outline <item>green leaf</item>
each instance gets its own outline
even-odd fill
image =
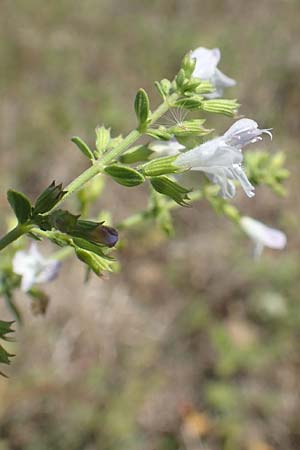
[[[6,364],[9,365],[11,361],[8,359],[14,355],[9,354],[0,344],[0,363]]]
[[[14,324],[14,321],[4,321],[0,320],[0,338],[6,340],[10,339],[5,335],[13,332],[15,331],[11,328],[12,324]]]
[[[150,111],[149,106],[149,99],[147,94],[145,90],[141,89],[139,89],[136,95],[134,105],[135,111],[139,122],[139,126],[142,127],[146,125],[149,115]]]
[[[140,145],[133,147],[122,155],[121,154],[120,161],[121,162],[125,164],[132,164],[143,161],[147,161],[148,159],[154,152],[151,150],[145,145]]]
[[[11,327],[11,326],[14,322],[10,321],[10,322],[0,320],[0,338],[7,341],[11,341],[12,339],[6,335],[11,333],[14,331]],[[10,358],[14,356],[6,351],[4,347],[0,344],[0,363],[8,365],[11,363]],[[7,377],[4,373],[0,371],[0,375]]]
[[[32,209],[31,204],[28,198],[23,194],[19,192],[13,190],[9,190],[7,194],[7,199],[17,218],[19,223],[24,223],[30,218]]]
[[[143,183],[145,180],[144,176],[136,170],[132,168],[116,164],[108,166],[104,169],[106,173],[114,179],[118,183],[125,186],[130,187],[136,186]]]
[[[80,137],[75,136],[70,139],[86,157],[92,161],[95,159],[92,151],[89,147]]]
[[[161,194],[168,196],[181,206],[187,206],[188,204],[185,200],[189,200],[188,193],[192,191],[185,188],[179,184],[169,178],[165,176],[160,176],[162,177],[157,177],[151,178],[151,183],[154,189]]]

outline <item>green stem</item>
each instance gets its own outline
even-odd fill
[[[121,143],[109,152],[105,154],[104,155],[99,161],[97,164],[100,165],[101,169],[104,165],[106,165],[115,159],[122,154],[125,150],[136,142],[142,134],[141,132],[137,130],[133,130],[128,134],[126,138],[123,139]]]
[[[55,205],[55,208],[67,198],[74,193],[79,190],[89,181],[101,172],[101,168],[99,167],[99,163],[96,163],[90,167],[83,172],[67,186],[64,190],[67,191],[63,198]],[[48,211],[47,214],[49,213]]]
[[[4,249],[6,247],[13,242],[23,235],[30,231],[31,225],[26,224],[28,225],[22,224],[24,225],[17,225],[14,229],[9,232],[1,239],[0,240],[0,250]]]

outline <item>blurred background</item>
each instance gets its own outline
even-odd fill
[[[0,117],[1,127],[0,206],[1,218],[8,214],[5,192],[10,187],[19,188],[33,198],[54,179],[67,183],[85,168],[86,162],[70,141],[70,136],[78,135],[93,144],[95,125],[111,125],[115,135],[128,131],[136,124],[132,104],[137,88],[144,87],[150,94],[153,106],[159,103],[152,81],[174,77],[184,53],[199,46],[220,47],[222,54],[220,69],[239,82],[228,94],[242,103],[240,113],[256,120],[264,128],[273,127],[273,142],[263,140],[270,152],[287,151],[287,165],[291,172],[288,197],[278,198],[266,187],[258,187],[256,197],[250,201],[241,191],[235,202],[242,212],[284,230],[288,236],[288,248],[281,253],[266,251],[258,262],[253,262],[249,240],[224,218],[217,217],[206,202],[175,212],[176,237],[170,240],[154,227],[124,235],[127,244],[119,253],[122,271],[105,279],[93,278],[85,285],[83,267],[75,260],[66,261],[59,280],[46,287],[52,301],[45,317],[32,317],[28,298],[20,294],[17,301],[24,317],[24,326],[18,329],[17,342],[10,347],[16,355],[9,372],[10,380],[0,379],[0,450],[199,450],[298,450],[300,446],[300,297],[299,217],[300,7],[299,0],[188,0],[65,0],[46,2],[35,0],[0,1]],[[95,213],[106,208],[111,210],[114,223],[145,206],[147,195],[143,188],[126,189],[111,182],[97,204]],[[214,120],[220,134],[231,125],[231,119]],[[9,312],[1,305],[1,318],[11,319]]]

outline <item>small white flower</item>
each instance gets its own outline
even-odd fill
[[[172,156],[185,149],[185,147],[179,143],[176,139],[177,138],[171,138],[173,139],[167,141],[161,140],[157,140],[153,142],[151,142],[149,146],[150,150],[155,151],[153,152],[159,153],[160,156]]]
[[[33,243],[28,251],[18,251],[13,258],[13,271],[17,274],[22,276],[21,289],[26,293],[35,283],[43,283],[49,281],[51,281],[57,277],[61,264],[58,260],[44,258],[38,250],[36,244]]]
[[[232,125],[224,135],[208,141],[193,149],[179,155],[175,162],[176,165],[185,167],[191,170],[197,170],[205,172],[210,180],[214,183],[219,185],[221,189],[221,195],[225,198],[233,198],[235,194],[235,186],[232,180],[238,180],[248,197],[254,196],[254,188],[249,181],[242,167],[243,156],[241,151],[244,146],[261,140],[261,134],[266,133],[272,136],[269,130],[265,129],[259,129],[257,124],[254,120],[248,119],[240,119]]]
[[[195,50],[191,52],[191,57],[196,59],[196,63],[194,71],[193,76],[202,80],[208,81],[212,83],[216,90],[210,94],[206,94],[205,97],[210,98],[217,98],[223,96],[223,89],[227,87],[231,87],[236,85],[236,81],[222,73],[217,67],[221,57],[221,53],[218,48],[210,49],[200,47]]]
[[[250,217],[245,216],[241,218],[240,223],[241,227],[246,234],[254,241],[255,245],[254,255],[257,257],[262,253],[264,247],[268,247],[274,249],[281,250],[286,246],[287,240],[286,234],[277,229],[272,228],[267,226],[261,222],[254,219]]]

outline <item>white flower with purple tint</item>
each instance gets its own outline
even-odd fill
[[[264,247],[268,247],[272,249],[282,250],[286,246],[287,240],[286,234],[277,229],[272,228],[267,226],[261,222],[254,219],[250,217],[245,216],[241,218],[240,223],[241,227],[246,234],[252,239],[255,244],[255,248],[254,253],[255,257],[259,257],[262,252]]]
[[[244,118],[237,121],[224,133],[223,138],[227,145],[236,147],[240,149],[251,143],[255,143],[262,140],[262,134],[268,134],[272,140],[271,129],[259,129],[257,122],[251,119]]]
[[[205,97],[210,98],[215,98],[222,97],[224,88],[231,87],[236,85],[236,81],[222,73],[217,67],[221,57],[221,51],[217,48],[209,49],[202,47],[200,47],[195,50],[191,52],[191,58],[196,59],[196,63],[195,68],[193,73],[193,77],[200,78],[201,80],[208,81],[215,87],[215,91],[210,94],[206,94]]]
[[[181,166],[191,170],[205,172],[210,180],[221,187],[221,195],[225,198],[233,198],[236,191],[233,181],[235,180],[239,182],[248,197],[254,196],[254,187],[249,181],[242,167],[243,157],[242,148],[250,143],[254,143],[262,139],[261,134],[266,133],[272,136],[268,129],[259,129],[257,124],[254,120],[248,119],[240,119],[231,126],[223,136],[215,138],[206,142],[195,148],[179,155],[174,163],[178,166]]]
[[[30,247],[28,251],[18,251],[13,258],[13,271],[22,277],[21,284],[21,289],[25,292],[29,291],[31,287],[35,284],[51,281],[57,277],[61,264],[59,261],[49,258],[44,258],[38,250],[37,246],[34,242]]]

